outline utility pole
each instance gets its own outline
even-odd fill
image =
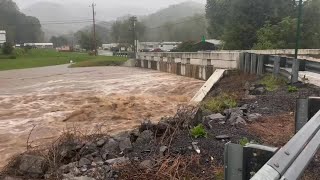
[[[301,28],[302,8],[303,4],[303,0],[299,0],[298,15],[297,27],[296,38],[295,56],[295,58],[293,62],[291,78],[291,84],[297,83],[298,81],[300,67],[300,63],[298,59],[298,53],[300,46],[300,42]]]
[[[301,37],[300,39],[301,33],[301,26],[302,16],[303,0],[299,0],[298,15],[297,27],[296,42],[295,55],[295,59],[299,58],[298,57],[298,51],[300,47],[300,43],[301,39],[300,41]]]
[[[130,19],[132,24],[133,40],[133,50],[135,54],[137,51],[137,49],[136,38],[137,40],[136,35],[136,26],[137,18],[136,16],[132,16]]]
[[[95,15],[96,15],[95,8],[96,4],[92,3],[91,8],[92,6],[93,18],[93,39],[94,53],[96,57],[97,55],[97,45],[96,34],[96,30]]]

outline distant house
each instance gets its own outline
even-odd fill
[[[218,48],[222,45],[222,41],[214,39],[208,39],[210,40],[201,41],[195,44],[194,43],[193,49],[197,51],[208,51],[215,50],[220,49]]]
[[[146,51],[151,51],[155,49],[158,49],[159,47],[160,42],[138,42],[138,50],[144,51],[148,50]]]
[[[6,31],[2,30],[0,30],[0,46],[4,43],[6,42]]]
[[[53,43],[24,43],[24,46],[30,46],[34,48],[41,49],[53,49],[54,47],[53,48]]]
[[[170,51],[178,47],[179,44],[181,44],[181,42],[162,42],[160,43],[158,48],[162,50],[163,51]]]
[[[156,51],[154,50],[159,51],[157,50],[166,51],[170,51],[175,48],[178,47],[179,44],[181,44],[181,42],[139,42],[138,45],[138,50],[141,51]]]
[[[56,50],[60,52],[71,52],[73,50],[71,46],[60,46],[62,47],[57,47]]]
[[[119,46],[119,43],[111,43],[109,44],[102,44],[102,49],[105,50],[112,50],[110,49],[115,48]]]
[[[209,40],[204,40],[207,42],[215,45],[216,46],[220,46],[224,43],[220,40],[212,39],[207,39]]]

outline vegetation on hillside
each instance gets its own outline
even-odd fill
[[[209,25],[208,32],[212,38],[221,39],[225,42],[224,49],[246,49],[291,48],[294,46],[296,30],[296,20],[298,7],[295,1],[289,0],[236,0],[232,1],[228,0],[208,0],[206,7],[206,15],[209,20]],[[308,0],[303,2],[302,35],[302,48],[320,48],[320,27],[319,23],[320,19],[320,0]]]
[[[7,41],[11,43],[15,43],[36,42],[41,42],[43,39],[43,34],[39,20],[37,18],[25,15],[20,12],[19,9],[16,4],[11,0],[0,0],[0,29],[2,30],[6,30],[7,34]]]

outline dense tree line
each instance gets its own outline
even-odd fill
[[[224,49],[250,49],[254,48],[258,49],[279,48],[293,48],[295,43],[295,38],[297,22],[296,18],[298,8],[295,0],[290,0],[211,0],[207,0],[206,11],[206,15],[209,21],[209,25],[208,32],[212,38],[221,39],[225,42]],[[320,32],[320,0],[308,0],[303,3],[302,38],[302,48],[320,48],[319,36]]]
[[[165,23],[161,25],[154,27],[147,28],[145,34],[141,38],[142,40],[147,41],[200,41],[202,36],[206,36],[207,32],[207,27],[205,15],[197,14],[195,15],[190,17],[182,18],[178,20],[174,21],[168,21]]]
[[[34,17],[28,16],[25,15],[20,12],[19,9],[15,3],[11,0],[0,0],[0,29],[6,30],[7,34],[7,41],[13,43],[39,42],[42,42],[43,40],[44,35],[41,29],[41,25],[38,19]]]
[[[147,27],[143,21],[142,22],[138,21],[136,25],[136,35],[139,41],[200,41],[202,36],[205,36],[207,33],[207,29],[205,15],[195,15],[190,17],[182,18],[176,21],[172,21],[168,20],[163,24],[153,27]],[[111,35],[113,42],[124,43],[132,43],[133,41],[132,23],[127,18],[126,20],[118,21],[114,22],[111,29]]]
[[[111,33],[112,41],[118,43],[133,43],[133,34],[134,36],[133,29],[133,24],[131,20],[130,22],[130,18],[128,18],[124,20],[118,20],[114,22],[111,28]],[[140,37],[144,35],[146,27],[144,24],[138,21],[135,25],[136,37]]]

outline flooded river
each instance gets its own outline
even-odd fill
[[[9,158],[15,154],[20,153],[26,150],[28,136],[33,128],[30,138],[31,145],[35,147],[52,141],[65,131],[79,130],[85,134],[93,133],[102,130],[107,133],[114,134],[121,131],[132,129],[137,126],[145,119],[150,119],[153,121],[159,121],[162,116],[173,115],[176,110],[178,105],[187,103],[205,82],[203,81],[145,69],[121,67],[101,67],[69,69],[66,65],[48,67],[19,70],[4,71],[0,72],[0,167],[5,165]]]

